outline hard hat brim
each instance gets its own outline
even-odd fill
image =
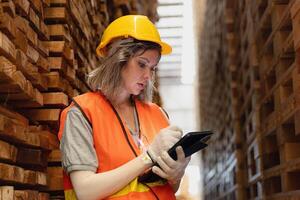
[[[172,53],[172,47],[168,44],[162,41],[158,41],[148,40],[150,39],[146,40],[141,38],[132,37],[142,41],[148,41],[156,43],[160,45],[161,47],[161,53],[162,55],[166,55]],[[106,53],[105,50],[105,48],[110,41],[105,41],[107,42],[101,42],[98,46],[96,50],[97,55],[101,57],[104,57]]]

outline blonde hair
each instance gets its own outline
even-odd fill
[[[93,91],[101,91],[108,99],[112,101],[117,95],[122,82],[121,76],[121,72],[123,68],[131,58],[142,54],[148,50],[156,50],[161,54],[161,46],[158,44],[153,42],[137,40],[133,38],[120,38],[115,40],[106,47],[106,56],[101,62],[98,68],[97,68],[88,74],[87,81],[88,84]],[[152,101],[152,93],[155,88],[153,83],[154,81],[154,75],[144,89],[137,97],[139,100],[146,102]]]

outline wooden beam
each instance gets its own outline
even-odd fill
[[[28,26],[28,28],[26,34],[27,37],[29,42],[30,42],[32,46],[37,47],[38,40],[38,36],[34,29],[32,27]]]
[[[21,125],[18,124],[11,119],[2,115],[0,115],[0,137],[3,138],[7,139],[16,143],[25,143],[27,137],[25,133],[25,127]]]
[[[42,0],[31,0],[31,5],[32,7],[36,12],[39,16],[42,16],[43,8],[43,4]]]
[[[13,186],[0,186],[0,200],[15,200],[14,197],[14,190]]]
[[[0,83],[6,83],[11,81],[12,79],[13,73],[16,72],[16,66],[12,64],[9,60],[2,56],[0,56]]]
[[[47,168],[48,184],[48,190],[51,191],[56,191],[63,190],[63,169],[60,167],[49,167]]]
[[[12,165],[1,163],[0,164],[0,172],[1,170],[0,177],[0,181],[10,181],[18,183],[24,183],[24,170],[23,168]]]
[[[46,130],[41,126],[30,126],[28,132],[31,134],[38,135],[40,138],[40,146],[46,149],[58,149],[59,147],[59,142],[56,134],[49,132],[51,131]]]
[[[65,41],[50,41],[48,42],[44,42],[48,44],[49,52],[51,56],[51,54],[58,55],[62,55],[65,47]]]
[[[52,92],[50,93],[42,93],[44,101],[44,105],[47,106],[63,108],[67,106],[68,106],[69,102],[68,101],[68,97],[65,93],[59,92]]]
[[[38,42],[37,46],[40,53],[43,57],[48,57],[49,55],[49,50],[47,45],[44,41],[38,40]]]
[[[16,108],[33,108],[42,107],[43,105],[43,97],[41,93],[35,88],[33,88],[31,97],[29,99],[25,99],[23,96],[19,96],[22,94],[12,94],[7,98],[6,98],[9,104],[13,105]],[[11,96],[15,99],[13,101],[12,98],[9,97]]]
[[[24,170],[24,183],[32,185],[36,185],[37,183],[37,175],[36,171],[28,170]]]
[[[49,30],[49,34],[51,38],[51,39],[60,40],[64,40],[71,41],[71,37],[68,31],[67,32],[67,28],[66,25],[60,24],[55,24],[53,25],[48,25]]]
[[[51,71],[52,70],[61,70],[63,67],[63,62],[64,64],[63,57],[48,57],[48,59]]]
[[[1,13],[0,11],[0,31],[1,31],[7,35],[9,39],[13,40],[16,36],[16,27],[14,23],[14,21],[12,17],[6,13]]]
[[[8,59],[14,63],[16,58],[16,51],[15,46],[11,41],[5,34],[0,31],[0,56],[1,54],[3,55],[8,58]]]
[[[20,111],[29,118],[35,121],[44,122],[57,122],[59,118],[60,110],[61,109],[25,109],[27,110],[22,110]]]
[[[12,162],[16,162],[17,150],[18,149],[14,146],[10,144],[0,140],[0,150],[1,148],[0,155],[0,159],[3,160]]]
[[[38,70],[37,66],[33,65],[32,63],[28,62],[27,57],[22,51],[18,49],[17,51],[16,58],[16,63],[17,69],[21,71],[28,80],[32,81],[36,80],[36,79],[38,75]]]
[[[6,93],[4,94],[11,93],[22,93],[22,92],[26,93],[26,87],[27,81],[25,77],[24,76],[21,71],[16,71],[14,72],[13,72],[11,81],[7,83],[0,83],[0,93]]]
[[[63,74],[67,80],[71,83],[75,83],[76,75],[76,70],[68,64],[67,64],[65,68],[62,70]]]
[[[15,3],[16,9],[21,15],[22,16],[28,16],[29,12],[30,4],[28,0],[15,0]]]
[[[51,72],[47,74],[48,80],[48,86],[52,91],[56,90],[54,91],[65,91],[66,89],[66,85],[64,84],[64,80],[63,80],[58,72]]]
[[[52,150],[48,158],[48,162],[51,163],[60,163],[61,161],[61,151],[59,149],[55,149],[53,150]]]
[[[36,172],[37,174],[37,184],[43,186],[47,186],[47,174],[43,172],[38,171]]]
[[[40,54],[38,59],[37,62],[37,66],[40,68],[38,68],[41,73],[43,73],[50,72],[50,68],[48,60],[49,59],[44,57]]]
[[[45,20],[47,23],[56,22],[67,23],[68,20],[67,11],[65,7],[49,7],[45,9]]]
[[[14,200],[38,200],[38,195],[39,195],[38,191],[30,190],[15,190],[14,193]]]
[[[1,1],[3,2],[0,2],[0,9],[5,12],[7,12],[11,17],[15,17],[16,14],[15,9],[15,5],[13,1],[9,1],[5,2]]]
[[[0,119],[2,115],[3,116],[4,116],[11,119],[13,122],[14,123],[16,124],[27,128],[29,126],[29,122],[27,118],[26,118],[20,114],[16,112],[10,110],[5,107],[4,107],[0,105],[0,114],[1,112]],[[3,127],[0,122],[0,130],[2,130],[1,127]],[[3,123],[3,119],[2,122]]]
[[[25,143],[30,146],[34,147],[38,147],[42,149],[48,149],[49,144],[47,140],[47,142],[43,141],[39,134],[37,134],[27,130],[26,132],[27,138],[26,136],[26,141]]]
[[[31,23],[30,24],[34,29],[36,32],[39,32],[40,28],[40,19],[39,17],[32,8],[30,8],[29,13],[29,19]]]
[[[66,1],[68,0],[50,0],[50,5],[53,6],[66,6],[68,2]]]
[[[39,55],[39,52],[34,48],[30,45],[28,45],[27,49],[26,54],[30,62],[34,63],[35,65],[38,61]]]
[[[9,95],[7,94],[2,94],[1,97],[3,97],[8,101],[18,101],[23,100],[25,101],[34,99],[34,89],[31,83],[27,80],[25,80],[24,85],[24,87],[22,91],[17,93],[10,93]]]
[[[44,41],[48,41],[49,39],[49,32],[48,28],[44,22],[43,19],[40,23],[40,32],[38,32],[39,38],[40,40]]]
[[[43,193],[39,192],[38,196],[38,200],[49,200],[50,199],[50,195],[47,193]]]
[[[24,18],[18,15],[14,18],[14,21],[17,28],[16,31],[19,30],[23,32],[25,35],[29,26],[29,22]]]
[[[39,171],[25,170],[24,173],[24,183],[32,185],[36,185],[45,186],[47,185],[47,174]]]
[[[33,86],[39,90],[40,91],[47,91],[48,89],[48,80],[47,75],[43,73],[39,73],[36,78],[37,78],[36,80],[32,81]]]

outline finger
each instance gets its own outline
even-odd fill
[[[179,162],[185,162],[185,154],[182,147],[181,146],[177,146],[179,147],[176,147],[177,159]]]
[[[159,167],[157,166],[153,166],[152,169],[153,173],[154,173],[163,178],[168,179],[168,175]]]
[[[171,157],[170,156],[166,151],[164,151],[161,156],[160,159],[166,166],[164,169],[164,171],[170,170],[174,168],[177,164],[177,162]]]
[[[172,163],[170,166],[165,159],[165,155],[161,155],[163,156],[158,157],[157,162],[160,167],[163,171],[167,173],[168,172],[171,170],[172,166]]]

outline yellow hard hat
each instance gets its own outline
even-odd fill
[[[116,19],[106,28],[102,36],[101,41],[96,50],[97,54],[102,57],[105,56],[105,48],[109,43],[112,39],[120,37],[132,37],[138,40],[149,41],[156,43],[160,45],[162,49],[161,54],[168,54],[172,52],[172,47],[166,43],[161,40],[160,36],[158,31],[152,22],[146,16],[140,15],[127,15]]]

